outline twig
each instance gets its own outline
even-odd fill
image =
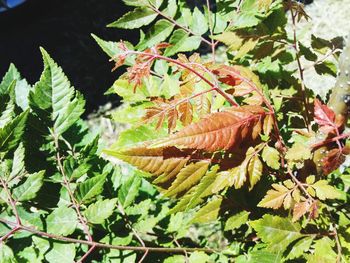
[[[151,247],[129,246],[121,246],[101,243],[93,241],[83,240],[72,238],[57,235],[37,230],[31,227],[21,225],[19,231],[23,230],[40,236],[61,241],[72,243],[76,243],[83,244],[100,248],[122,250],[143,251],[147,250],[151,252],[170,253],[181,253],[185,250],[188,252],[202,251],[208,253],[217,253],[222,252],[213,249],[203,248],[171,248]],[[0,218],[0,222],[2,222],[8,225],[14,226],[18,225],[16,223]]]
[[[332,138],[330,139],[325,140],[321,142],[313,144],[312,146],[311,144],[311,148],[315,149],[323,146],[329,144],[329,143],[338,141],[342,139],[344,139],[350,137],[350,133],[346,133]]]
[[[65,188],[66,188],[71,200],[73,206],[83,227],[84,233],[86,234],[89,241],[93,242],[93,239],[91,234],[90,233],[89,228],[87,225],[87,221],[85,217],[81,214],[80,210],[80,206],[76,200],[73,193],[72,189],[70,187],[69,180],[67,176],[66,175],[63,165],[61,161],[61,157],[59,151],[59,144],[58,137],[54,131],[52,131],[52,134],[54,141],[55,146],[57,163],[59,170],[62,175]],[[82,257],[79,262],[83,262],[84,259],[94,250],[95,246],[92,246]]]
[[[292,9],[291,10],[292,21],[293,27],[293,46],[295,50],[296,54],[296,59],[298,67],[299,74],[300,80],[301,90],[300,90],[304,105],[305,109],[305,115],[304,117],[306,125],[309,131],[312,131],[311,126],[310,122],[311,122],[310,112],[311,112],[308,99],[307,97],[305,85],[304,80],[304,72],[301,63],[300,57],[296,32],[296,21],[297,13],[294,13]]]
[[[7,186],[7,184],[0,176],[0,182],[7,195],[11,206],[16,218],[17,225],[21,225],[21,220],[18,213],[15,203],[14,199],[13,199],[9,190]]]
[[[132,224],[127,217],[126,212],[125,214],[124,208],[120,202],[118,202],[118,209],[123,216],[128,226],[131,230],[136,238],[138,239],[142,246],[146,248],[144,241],[142,239],[137,232],[132,226]],[[149,251],[150,250],[146,250],[144,254],[138,262],[140,263],[144,262],[143,261],[146,257]]]
[[[227,94],[219,87],[213,83],[204,76],[189,66],[175,59],[170,58],[157,54],[148,53],[144,52],[129,50],[127,52],[126,50],[126,55],[128,54],[141,55],[150,57],[154,59],[160,59],[175,64],[192,72],[193,73],[213,88],[214,88],[216,92],[217,92],[225,98],[230,104],[234,106],[238,106],[238,104]]]

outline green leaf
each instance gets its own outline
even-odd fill
[[[208,255],[201,251],[196,251],[192,253],[191,253],[190,257],[188,259],[189,263],[200,263],[198,262],[203,263],[210,262],[210,257]]]
[[[204,15],[196,6],[193,12],[193,18],[194,18],[192,22],[191,29],[195,34],[201,35],[205,34],[208,31],[209,27],[208,28],[208,23]]]
[[[11,83],[15,80],[19,81],[20,79],[20,74],[14,64],[11,63],[8,70],[4,76],[0,84],[0,95],[7,94],[8,94]]]
[[[170,35],[173,30],[174,26],[172,23],[167,20],[163,19],[161,19],[156,22],[156,23],[147,33],[144,40],[135,47],[139,50],[143,50],[150,47],[154,46],[159,43],[165,40]]]
[[[285,156],[285,157],[289,162],[290,166],[299,162],[303,162],[303,161],[311,158],[311,152],[309,147],[308,147],[304,144],[297,142],[293,144],[293,145],[287,152]]]
[[[273,252],[283,252],[287,248],[289,244],[298,239],[304,237],[304,235],[300,233],[301,228],[298,223],[294,223],[288,218],[283,218],[278,216],[274,216],[267,214],[260,219],[250,222],[250,224],[254,229],[257,233],[257,236],[260,237],[263,242],[267,244],[268,249]]]
[[[4,244],[4,242],[1,242],[0,245],[0,262],[3,263],[17,263],[17,260],[16,260],[12,250],[11,248]]]
[[[305,251],[306,252],[309,251],[311,245],[315,237],[316,236],[308,236],[299,240],[294,244],[293,245],[289,253],[288,254],[287,259],[292,259],[297,258],[303,255]]]
[[[43,183],[44,175],[45,171],[41,171],[36,173],[29,175],[25,182],[13,190],[13,194],[14,198],[18,201],[26,201],[34,198],[41,187]]]
[[[262,155],[263,160],[265,161],[267,165],[273,169],[278,170],[280,167],[280,159],[279,152],[275,149],[269,146],[265,146],[263,150]]]
[[[234,215],[227,219],[226,223],[225,221],[225,226],[224,231],[226,231],[233,230],[238,228],[244,224],[246,224],[248,221],[249,216],[250,212],[244,211]]]
[[[100,200],[95,203],[91,204],[84,213],[88,221],[89,222],[95,224],[102,224],[106,218],[107,219],[110,215],[111,216],[116,206],[117,200],[118,199],[108,199],[104,200]]]
[[[48,262],[53,263],[61,263],[63,262],[68,263],[72,263],[74,262],[75,254],[76,256],[75,244],[60,243],[54,242],[53,247],[49,250],[45,256],[45,258]]]
[[[143,7],[139,7],[127,13],[116,21],[106,26],[109,27],[114,27],[128,29],[132,29],[139,28],[146,25],[150,24],[157,16],[158,15],[154,11],[149,8]]]
[[[123,207],[125,208],[132,204],[139,192],[139,188],[141,185],[141,178],[137,176],[132,176],[123,184],[122,185],[118,192],[118,198]]]
[[[78,121],[81,115],[84,111],[85,102],[79,92],[75,91],[73,87],[71,87],[70,83],[60,67],[56,64],[45,50],[41,48],[44,64],[44,70],[39,81],[35,84],[34,89],[30,91],[29,98],[30,103],[34,109],[38,108],[46,112],[47,116],[41,116],[41,118],[45,118],[45,121],[50,120],[53,124],[54,131],[57,136],[64,132],[71,126]],[[51,123],[47,125],[51,125]]]
[[[248,168],[249,181],[250,185],[249,190],[251,190],[254,186],[260,179],[262,175],[263,167],[263,165],[258,155],[254,155],[251,159],[249,163]]]
[[[78,222],[78,219],[75,211],[73,208],[69,208],[64,206],[60,206],[62,207],[55,208],[52,213],[48,216],[46,220],[48,233],[49,233],[66,236],[72,234],[75,230],[77,226]]]
[[[216,198],[208,203],[199,210],[194,216],[190,223],[208,223],[217,220],[219,213],[222,200],[221,198]]]
[[[342,196],[341,192],[332,186],[328,184],[329,183],[325,180],[320,180],[310,186],[312,186],[315,189],[317,197],[321,200],[330,199],[338,199],[342,197]]]
[[[207,171],[209,166],[209,162],[205,161],[201,161],[196,163],[192,163],[181,169],[175,180],[169,188],[164,194],[167,196],[175,196],[180,193],[190,188],[194,185],[197,184]]]
[[[16,150],[15,149],[14,156],[12,162],[12,169],[10,174],[10,178],[13,178],[21,174],[24,170],[25,169],[24,164],[25,150],[22,143],[20,143]]]
[[[235,262],[238,263],[278,263],[282,262],[282,257],[281,253],[272,253],[265,250],[256,250],[258,251],[253,251],[249,252],[247,256],[239,256]]]
[[[91,199],[100,194],[103,190],[103,186],[105,182],[107,174],[100,174],[81,183],[79,183],[75,192],[75,195],[79,203],[86,203],[90,201]]]
[[[186,52],[198,49],[201,43],[201,38],[198,36],[189,36],[189,35],[186,31],[182,29],[177,29],[179,30],[175,30],[170,39],[169,42],[172,46],[168,47],[164,53],[165,56],[172,56],[178,53],[182,52]]]
[[[186,262],[185,257],[182,255],[176,255],[169,257],[165,259],[163,263],[181,263]]]
[[[6,124],[3,128],[0,128],[0,153],[2,152],[6,152],[16,147],[23,134],[25,128],[25,124],[28,116],[29,111],[28,110],[24,112],[23,112],[15,118],[10,122]]]
[[[314,249],[314,253],[312,255],[308,255],[307,258],[307,263],[321,263],[319,262],[326,263],[332,263],[337,262],[337,255],[332,248],[334,246],[334,242],[329,238],[327,236],[315,241]]]
[[[12,120],[15,114],[14,109],[15,111],[15,105],[13,101],[11,100],[10,100],[6,103],[5,101],[6,107],[1,113],[0,118],[0,128],[2,128],[8,123]]]
[[[131,6],[139,7],[140,6],[144,6],[148,5],[148,1],[146,0],[122,0],[126,5]]]

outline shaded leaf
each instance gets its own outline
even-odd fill
[[[103,186],[105,182],[106,176],[106,174],[102,174],[91,178],[81,183],[79,183],[75,192],[75,195],[79,203],[86,203],[90,201],[91,199],[100,194],[103,190]]]
[[[99,200],[95,203],[91,204],[84,212],[84,214],[89,222],[95,224],[101,224],[105,221],[104,220],[111,216],[116,206],[117,200],[118,199],[107,199],[103,200]]]
[[[248,220],[250,212],[246,211],[243,211],[241,212],[230,217],[229,217],[225,223],[225,226],[224,231],[233,230],[238,228],[244,224],[246,224]]]
[[[66,236],[72,234],[75,230],[77,226],[78,222],[78,219],[75,211],[73,208],[69,208],[64,206],[62,206],[52,210],[54,211],[50,214],[49,214],[46,220],[47,226],[47,230],[49,233]]]
[[[138,194],[139,192],[139,188],[141,184],[141,178],[140,178],[137,176],[133,176],[129,178],[128,179],[123,185],[122,183],[122,185],[118,192],[118,198],[123,207],[128,207],[134,200]]]
[[[18,201],[26,201],[34,198],[41,187],[43,183],[43,180],[45,171],[40,171],[40,172],[29,175],[24,183],[20,185],[13,190],[13,194],[14,198]]]

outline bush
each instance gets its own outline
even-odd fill
[[[290,1],[217,1],[215,6],[190,7],[183,1],[124,0],[125,4],[136,8],[108,26],[130,29],[151,25],[146,34],[141,31],[140,42],[135,46],[125,41],[109,42],[92,35],[97,42],[116,64],[115,68],[126,66],[127,70],[114,84],[108,93],[115,93],[123,98],[123,106],[113,112],[113,119],[130,127],[119,135],[118,140],[108,149],[103,149],[98,136],[90,131],[81,117],[84,111],[84,99],[71,85],[61,69],[43,48],[44,70],[38,82],[32,87],[20,75],[12,64],[0,84],[0,140],[1,226],[0,262],[84,262],[344,262],[348,262],[350,242],[347,232],[350,224],[347,201],[350,178],[350,169],[343,164],[349,151],[349,133],[346,128],[349,108],[349,46],[340,57],[341,39],[325,40],[312,36],[311,48],[298,41],[295,26],[299,20],[308,18],[301,5]],[[339,61],[337,83],[328,98],[320,98],[304,85],[304,72],[312,66],[320,74],[334,75],[336,66],[330,59],[331,55]],[[287,27],[287,14],[291,15],[292,30]],[[122,160],[111,163],[100,156]],[[208,55],[193,52],[211,50]],[[305,59],[311,64],[302,66]]]

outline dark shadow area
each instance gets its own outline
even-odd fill
[[[110,100],[115,106],[120,102],[116,96],[108,97],[103,94],[112,84],[117,77],[115,72],[111,73],[112,64],[108,62],[108,58],[91,37],[89,33],[93,33],[104,39],[116,41],[120,39],[127,39],[132,42],[138,41],[138,31],[119,30],[114,28],[106,28],[107,24],[115,20],[129,10],[120,0],[71,0],[67,1],[57,0],[28,0],[24,4],[6,12],[0,13],[0,77],[4,74],[12,61],[31,85],[39,79],[43,66],[39,46],[44,47],[57,63],[61,66],[73,85],[82,92],[87,100],[87,112],[91,112]]]

